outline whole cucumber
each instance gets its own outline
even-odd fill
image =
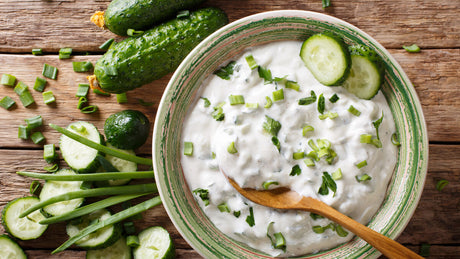
[[[160,78],[165,75],[175,70],[186,56],[196,45],[213,32],[227,23],[228,21],[226,14],[222,10],[215,8],[204,8],[191,13],[187,18],[177,18],[168,22],[159,25],[147,31],[139,37],[131,37],[124,40],[109,49],[97,62],[94,69],[94,73],[100,88],[104,91],[112,93],[122,93],[136,88]]]
[[[162,22],[175,15],[178,11],[188,9],[200,4],[204,0],[112,0],[104,14],[104,22],[106,27],[115,34],[126,37],[128,29],[141,30],[151,29],[155,24]]]

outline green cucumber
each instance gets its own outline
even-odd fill
[[[352,63],[350,73],[348,77],[343,84],[343,87],[361,99],[370,99],[375,96],[383,83],[384,75],[384,68],[383,61],[379,55],[375,51],[364,45],[354,45],[349,47]]]
[[[43,214],[39,211],[34,212],[25,217],[21,218],[19,216],[20,214],[33,205],[40,202],[39,198],[35,197],[23,197],[11,201],[7,203],[3,210],[2,215],[2,222],[6,232],[19,239],[24,240],[28,240],[35,239],[41,236],[47,228],[47,225],[42,225],[38,223],[45,218]]]
[[[103,15],[105,27],[114,33],[121,36],[127,36],[127,29],[144,30],[152,28],[154,24],[165,21],[175,15],[178,11],[182,10],[189,9],[203,2],[203,0],[132,0],[128,1],[124,0],[113,0],[109,5]]]
[[[116,223],[117,224],[108,225],[94,232],[89,234],[76,242],[75,244],[83,248],[88,250],[95,249],[102,249],[110,246],[114,244],[121,236],[122,228],[120,224]],[[101,209],[81,217],[81,222],[76,222],[72,221],[67,224],[66,229],[67,234],[71,237],[76,235],[82,230],[89,226],[89,225],[98,223],[110,217],[111,213],[105,209]]]
[[[96,156],[100,154],[100,152],[94,149],[80,143],[64,135],[61,135],[60,140],[60,147],[61,153],[64,159],[71,168],[80,173],[84,173],[93,172],[99,167],[99,163]],[[103,138],[96,127],[92,124],[87,122],[82,121],[78,121],[71,124],[66,129],[77,134],[95,142],[99,144],[104,144]]]
[[[27,257],[22,248],[13,240],[7,235],[3,234],[5,235],[0,235],[0,248],[1,254],[0,258],[11,259],[27,259]]]
[[[321,33],[315,34],[308,38],[302,45],[300,53],[300,56],[306,66],[317,80],[324,85],[331,86],[339,86],[348,76],[351,65],[349,52],[345,44],[342,39],[332,35]]]
[[[122,149],[135,149],[141,147],[145,143],[149,136],[150,132],[150,123],[148,119],[142,112],[135,110],[125,110],[112,114],[107,118],[104,124],[104,133],[107,139],[107,142],[117,148]]]
[[[124,40],[109,49],[97,62],[94,69],[94,73],[99,87],[105,92],[118,93],[122,93],[134,89],[158,79],[175,70],[188,53],[206,37],[219,28],[226,24],[228,21],[227,17],[222,10],[215,8],[205,8],[191,13],[188,17],[175,19],[162,24],[145,32],[140,37],[131,37]]]
[[[94,250],[88,250],[86,253],[86,259],[131,259],[132,257],[131,252],[131,248],[126,244],[126,240],[123,236],[119,240],[112,245],[108,247],[102,249]]]
[[[48,180],[50,181],[46,181],[42,188],[42,190],[39,197],[41,201],[46,200],[52,197],[70,192],[75,191],[81,190],[83,182],[81,181],[52,181]],[[83,203],[84,199],[80,198],[81,199],[74,199],[51,204],[43,208],[44,212],[53,216],[58,216],[72,211],[77,208]],[[76,174],[73,170],[67,169],[61,169],[54,174],[59,175],[69,175]]]
[[[155,259],[171,259],[175,258],[175,250],[174,245],[169,234],[167,230],[162,227],[158,226],[154,226],[143,230],[138,236],[140,244],[133,252],[135,259],[142,259],[146,258]]]

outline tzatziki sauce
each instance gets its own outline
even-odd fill
[[[257,189],[287,187],[302,195],[320,200],[362,224],[367,224],[379,208],[383,200],[397,160],[398,149],[390,140],[396,130],[391,111],[381,90],[372,100],[359,99],[341,87],[331,87],[320,84],[305,66],[299,55],[302,41],[280,41],[246,49],[241,55],[234,58],[233,68],[222,70],[224,79],[215,74],[208,76],[201,85],[196,100],[192,103],[184,122],[181,136],[182,150],[181,164],[187,182],[197,201],[210,220],[223,233],[236,240],[272,256],[298,256],[332,248],[351,239],[353,234],[329,220],[304,211],[271,209],[254,203],[241,196],[230,184],[222,172],[237,182],[241,187]],[[257,66],[250,67],[251,55]],[[228,68],[229,60],[221,65]]]

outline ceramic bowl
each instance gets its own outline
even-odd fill
[[[314,12],[291,10],[284,10],[261,13],[249,16],[231,23],[214,33],[197,46],[183,61],[172,77],[163,95],[155,120],[153,144],[153,154],[155,177],[164,206],[172,221],[184,238],[198,253],[207,258],[268,258],[269,256],[247,246],[228,237],[218,230],[206,216],[199,206],[187,185],[180,162],[181,152],[180,146],[182,124],[202,81],[225,61],[240,53],[246,48],[274,41],[291,40],[296,39],[302,42],[312,34],[325,31],[339,34],[348,44],[357,43],[364,44],[376,50],[386,63],[385,80],[382,90],[391,108],[401,143],[395,172],[388,187],[385,200],[376,214],[367,226],[393,239],[402,232],[414,213],[422,192],[427,171],[428,157],[428,144],[426,126],[420,103],[413,86],[400,66],[384,47],[368,35],[356,27],[334,17]],[[354,258],[361,257],[376,258],[381,254],[362,240],[355,237],[351,241],[331,249],[314,254],[306,255],[301,258]]]

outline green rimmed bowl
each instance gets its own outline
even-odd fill
[[[394,239],[401,233],[414,213],[422,192],[426,176],[428,160],[428,143],[426,125],[419,100],[413,87],[403,70],[385,48],[361,30],[339,19],[323,14],[305,11],[286,10],[262,13],[243,18],[224,27],[208,37],[189,54],[173,75],[162,98],[155,121],[153,144],[153,156],[156,182],[166,210],[177,229],[193,248],[205,258],[269,258],[269,256],[247,246],[228,237],[218,230],[206,216],[199,206],[187,185],[180,162],[181,152],[180,148],[182,124],[203,80],[224,62],[249,47],[276,41],[297,39],[302,42],[312,34],[325,31],[339,34],[348,44],[357,43],[366,45],[376,50],[385,62],[385,80],[382,90],[392,111],[401,144],[394,174],[388,187],[385,200],[377,213],[367,226]],[[350,241],[337,247],[315,254],[306,255],[298,258],[376,258],[381,254],[362,240],[355,237]]]

